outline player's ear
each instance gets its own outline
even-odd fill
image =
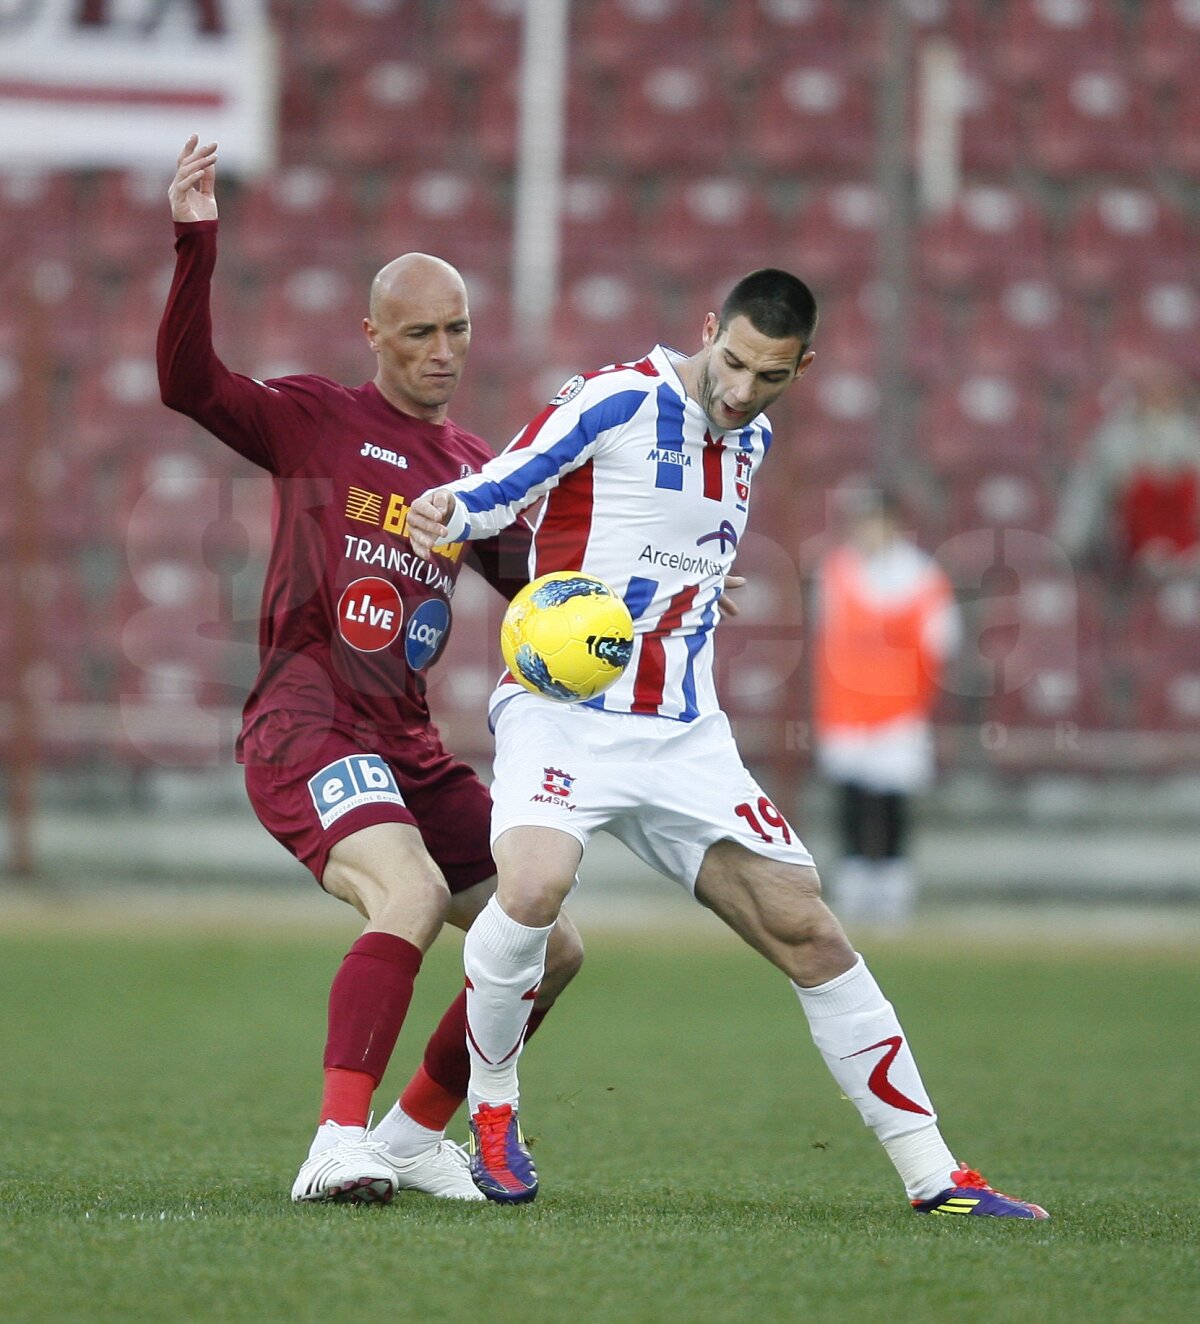
[[[705,317],[703,325],[702,343],[705,348],[709,347],[715,342],[720,330],[719,318],[716,313],[710,311]]]
[[[795,380],[804,375],[815,359],[815,351],[809,349],[801,356],[797,366],[793,380]]]
[[[363,330],[372,351],[378,352],[378,343],[376,327],[369,317],[364,317],[362,323]]]

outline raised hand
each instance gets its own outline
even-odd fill
[[[168,191],[168,195],[173,219],[178,222],[190,222],[216,219],[218,214],[215,196],[215,171],[217,143],[199,146],[198,135],[193,134],[187,140],[177,160],[177,169]]]

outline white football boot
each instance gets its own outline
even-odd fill
[[[388,1203],[395,1194],[397,1183],[392,1165],[384,1159],[384,1143],[371,1139],[360,1127],[343,1127],[327,1121],[320,1129],[312,1151],[300,1168],[291,1193],[292,1202]]]
[[[419,1190],[434,1197],[478,1201],[486,1198],[471,1179],[468,1155],[462,1146],[448,1139],[444,1139],[412,1158],[402,1158],[382,1148],[380,1155],[391,1171],[397,1190]]]

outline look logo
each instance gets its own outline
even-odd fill
[[[339,630],[345,642],[358,651],[373,652],[386,648],[399,636],[403,617],[403,608],[398,591],[390,581],[377,577],[364,577],[353,582],[344,591],[338,603]]]

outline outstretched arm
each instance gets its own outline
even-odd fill
[[[433,547],[449,540],[450,533],[449,520],[456,504],[456,499],[453,493],[443,487],[425,493],[414,501],[409,510],[405,527],[414,551],[425,560],[430,560]]]
[[[177,170],[167,192],[174,221],[184,223],[217,219],[218,212],[215,196],[215,167],[217,159],[217,143],[199,146],[198,135],[192,134],[186,142],[177,160]]]

